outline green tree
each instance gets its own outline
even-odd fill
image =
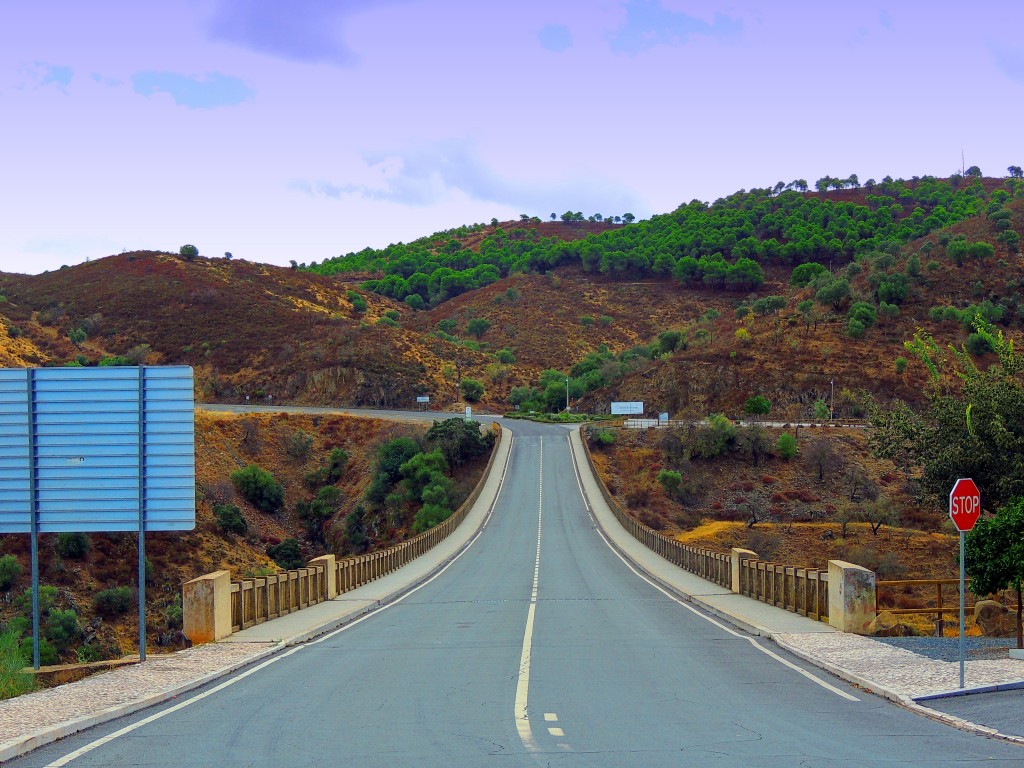
[[[749,398],[745,401],[744,408],[745,412],[750,415],[757,416],[767,415],[771,408],[771,404],[767,397],[763,395],[756,395]]]
[[[75,347],[80,347],[82,343],[86,340],[87,334],[85,330],[81,328],[76,328],[68,331],[68,335],[69,339]]]
[[[453,418],[440,421],[435,421],[425,436],[428,445],[440,451],[449,466],[456,467],[474,458],[485,455],[490,451],[493,441],[489,432],[487,437],[481,434],[479,423],[474,421],[467,421],[463,418]]]
[[[816,420],[826,420],[830,418],[831,412],[827,404],[824,400],[820,399],[814,403],[813,410],[813,418]]]
[[[798,447],[796,438],[788,432],[781,433],[776,442],[776,451],[781,459],[788,461],[797,456]]]
[[[1015,591],[1017,600],[1017,648],[1024,648],[1024,630],[1021,625],[1024,618],[1024,605],[1022,599],[1022,586],[1024,582],[1024,499],[1016,497],[998,509],[994,517],[982,517],[976,524],[973,530],[966,534],[964,554],[964,569],[971,579],[971,589],[978,597],[1010,588]]]
[[[848,281],[844,279],[836,279],[819,288],[815,296],[815,300],[819,303],[832,306],[834,310],[838,311],[844,305],[851,295],[850,285]]]
[[[923,494],[941,502],[959,477],[971,477],[978,485],[988,508],[998,508],[1024,495],[1024,384],[1021,379],[1022,363],[1011,341],[978,318],[975,322],[976,333],[987,338],[998,360],[982,371],[964,346],[942,350],[926,332],[920,331],[905,345],[928,369],[931,379],[927,393],[927,406],[920,415],[901,402],[873,414],[869,441],[876,455],[906,466],[921,466],[922,470],[918,483]],[[944,378],[945,371],[954,374]]]
[[[194,244],[185,244],[180,247],[179,254],[187,260],[191,261],[192,260],[199,256],[199,250]]]

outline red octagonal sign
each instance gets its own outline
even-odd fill
[[[956,481],[950,493],[949,515],[958,531],[965,532],[972,530],[980,516],[981,511],[980,492],[973,480],[969,478],[961,478]]]

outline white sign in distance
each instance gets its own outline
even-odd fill
[[[611,404],[611,415],[643,415],[644,411],[644,403],[641,401],[613,401]]]
[[[418,403],[428,403],[431,401],[430,400],[429,396],[417,396],[416,401]]]

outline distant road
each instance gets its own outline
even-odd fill
[[[401,600],[341,630],[277,656],[261,668],[139,714],[77,734],[9,763],[19,767],[69,764],[63,758],[81,749],[72,766],[248,766],[259,768],[350,765],[407,768],[492,765],[502,768],[554,765],[640,768],[694,766],[935,766],[1000,761],[1021,766],[1024,754],[1020,747],[959,731],[913,714],[813,669],[808,677],[758,650],[748,639],[675,600],[638,575],[607,544],[595,528],[580,489],[565,426],[510,421],[514,436],[508,468],[490,519],[479,538],[441,574]],[[139,726],[108,741],[104,737],[135,724]],[[775,648],[791,664],[808,667]]]
[[[237,414],[252,413],[283,413],[328,415],[333,414],[342,414],[394,420],[440,420],[465,417],[464,411],[452,411],[446,412],[411,410],[404,411],[358,408],[272,405],[196,404],[196,410]],[[478,413],[474,410],[471,415],[473,419],[482,423],[490,423],[503,417],[499,415]]]

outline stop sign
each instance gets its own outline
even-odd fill
[[[958,531],[965,532],[972,530],[980,516],[981,511],[980,492],[973,480],[969,478],[961,478],[956,481],[950,493],[949,510],[949,515]]]

